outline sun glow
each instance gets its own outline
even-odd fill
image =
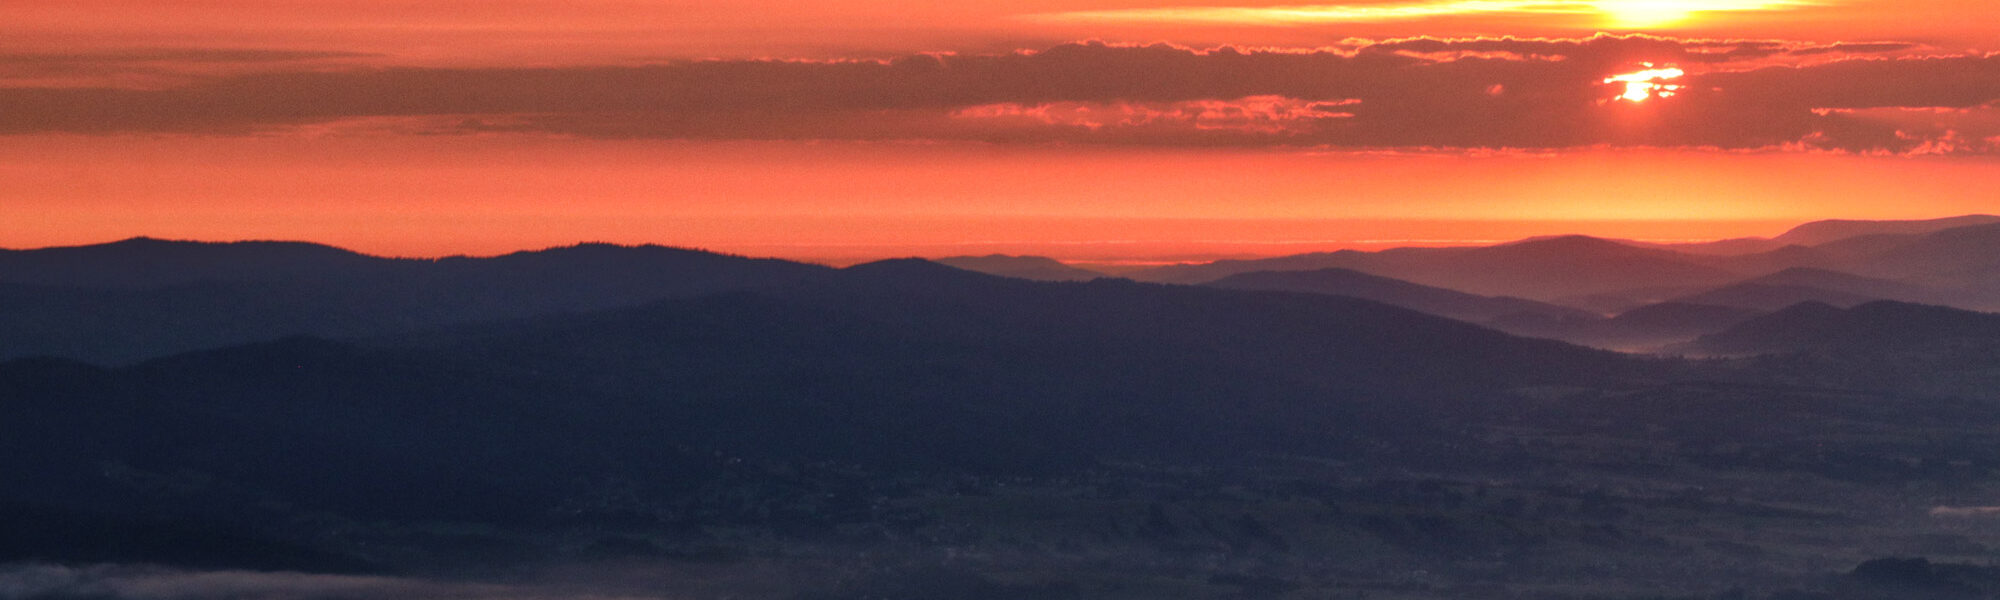
[[[1698,13],[1776,10],[1791,9],[1814,5],[1814,2],[1802,0],[1592,0],[1593,7],[1603,15],[1607,26],[1622,29],[1641,29],[1665,27],[1680,24],[1696,17]]]
[[[1677,84],[1661,83],[1665,80],[1676,79],[1685,75],[1685,70],[1671,67],[1655,69],[1652,63],[1642,63],[1646,69],[1631,73],[1615,75],[1604,80],[1606,84],[1623,83],[1625,87],[1618,99],[1633,102],[1643,102],[1654,97],[1667,98],[1678,94],[1685,86]]]
[[[1689,3],[1670,0],[1601,0],[1596,3],[1598,10],[1605,14],[1613,26],[1624,28],[1651,28],[1687,20],[1696,9],[1691,8]]]

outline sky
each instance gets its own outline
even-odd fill
[[[87,244],[131,237],[310,240],[391,256],[485,255],[581,242],[654,243],[835,262],[886,256],[1009,253],[1137,263],[1389,246],[1485,243],[1560,232],[1671,241],[1774,235],[1799,222],[1825,218],[1925,218],[2000,211],[2000,6],[1977,0],[1144,0],[843,0],[69,0],[0,3],[0,215],[0,248]]]

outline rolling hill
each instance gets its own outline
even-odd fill
[[[420,328],[349,340],[289,337],[106,367],[43,357],[0,362],[0,559],[55,574],[30,581],[1,568],[0,578],[38,597],[105,597],[101,588],[59,577],[68,566],[123,562],[169,578],[190,567],[203,582],[295,578],[326,587],[412,575],[434,582],[389,597],[700,597],[753,582],[766,598],[973,597],[1237,598],[1417,592],[1417,597],[1548,597],[1587,581],[1624,585],[1601,599],[1654,597],[1700,580],[1699,597],[1795,598],[1782,590],[1747,596],[1727,589],[1768,583],[1826,590],[1826,573],[1905,552],[1969,562],[1988,552],[1955,522],[1911,517],[1950,490],[1980,498],[2000,457],[1991,406],[1996,370],[1982,315],[1932,307],[1864,304],[1848,311],[1885,336],[1840,334],[1839,319],[1779,318],[1794,330],[1835,331],[1824,345],[1811,335],[1760,334],[1837,351],[1723,362],[1639,358],[1520,337],[1373,301],[1321,294],[1100,280],[1056,283],[990,276],[917,260],[893,260],[614,307]],[[1633,330],[1709,327],[1747,310],[1666,304],[1603,320]],[[1465,296],[1334,271],[1325,280],[1463,302]],[[91,293],[188,293],[245,284],[223,282]],[[378,597],[354,587],[314,588],[284,597]],[[493,576],[561,585],[507,594]],[[483,582],[468,593],[435,582]],[[268,296],[293,283],[261,281]]]
[[[1338,457],[1421,438],[1429,411],[1452,411],[1520,386],[1598,381],[1643,371],[1643,366],[1614,354],[1512,336],[1404,309],[1351,298],[1154,285],[1115,280],[1075,283],[1031,283],[910,260],[859,265],[810,284],[664,300],[636,307],[458,327],[351,343],[299,338],[185,354],[112,370],[49,358],[0,363],[0,505],[22,507],[0,530],[41,532],[34,553],[1,543],[7,559],[188,561],[82,534],[98,522],[141,522],[162,528],[162,549],[209,540],[214,559],[321,568],[371,563],[355,546],[287,533],[286,522],[332,519],[468,522],[513,529],[631,518],[633,509],[663,520],[700,505],[704,481],[768,487],[772,501],[813,503],[827,483],[800,483],[802,465],[852,465],[871,471],[1060,475],[1108,460],[1236,460],[1269,452]],[[599,504],[607,487],[646,499],[644,505]],[[770,518],[726,512],[699,518],[708,526]]]
[[[2000,274],[2000,254],[1994,251],[2000,247],[2000,223],[1947,229],[1926,234],[1871,254],[1859,260],[1861,272],[1921,280],[1954,287],[1991,287]]]
[[[1965,215],[1956,217],[1916,220],[1821,220],[1798,225],[1774,238],[1736,238],[1711,242],[1662,244],[1633,242],[1645,247],[1666,249],[1693,254],[1724,256],[1753,254],[1774,251],[1788,246],[1815,247],[1860,238],[1891,238],[1921,235],[1952,228],[2000,223],[2000,216],[1986,215]]]
[[[788,284],[825,275],[831,269],[787,261],[745,258],[656,246],[629,247],[589,244],[486,258],[457,257],[434,260],[383,259],[310,244],[259,242],[220,244],[139,239],[99,246],[0,253],[0,357],[57,356],[107,364],[121,364],[186,351],[302,335],[341,337],[379,335],[460,323],[634,305],[670,297]]]
[[[1681,302],[1665,302],[1633,309],[1560,338],[1589,346],[1630,351],[1645,351],[1669,344],[1689,341],[1704,335],[1721,331],[1760,315],[1766,311],[1730,306],[1720,306]]]
[[[1346,269],[1331,268],[1309,271],[1270,271],[1236,274],[1205,284],[1211,287],[1231,289],[1289,291],[1361,298],[1473,323],[1487,323],[1497,319],[1566,321],[1596,319],[1596,315],[1576,309],[1518,298],[1482,296],[1377,276]]]
[[[1816,302],[1841,307],[1846,307],[1882,299],[1875,296],[1868,296],[1803,285],[1748,283],[1739,283],[1695,294],[1675,298],[1670,302],[1690,304],[1733,307],[1763,311],[1775,311],[1804,302]]]
[[[964,256],[937,258],[934,262],[962,269],[994,275],[1041,281],[1086,281],[1108,276],[1103,273],[1071,266],[1050,258],[1035,256],[1015,256],[996,254],[981,256]]]
[[[1225,261],[1196,265],[1176,265],[1132,273],[1133,279],[1179,283],[1201,283],[1240,273],[1259,271],[1294,271],[1339,268],[1475,294],[1518,297],[1539,300],[1627,290],[1641,287],[1718,285],[1742,277],[1724,269],[1697,264],[1685,256],[1670,251],[1642,248],[1586,236],[1564,236],[1483,247],[1439,248],[1402,248],[1373,252],[1347,251],[1299,255],[1261,260]]]
[[[1821,220],[1800,225],[1772,239],[1775,243],[1815,246],[1844,239],[1875,235],[1918,234],[1927,234],[1961,227],[2000,224],[2000,216],[1979,214],[1927,220]]]
[[[1865,277],[1831,270],[1799,267],[1745,280],[1729,285],[1678,298],[1676,302],[1742,307],[1766,311],[1774,311],[1804,302],[1818,302],[1844,308],[1877,300],[1891,300],[1922,303],[1943,303],[1949,294],[1923,286],[1884,279]]]
[[[1965,349],[2000,345],[2000,315],[1944,307],[1888,301],[1874,301],[1844,309],[1823,303],[1807,302],[1747,321],[1725,331],[1700,338],[1688,349],[1709,354],[1736,355],[1811,352],[1833,352],[1856,355]]]

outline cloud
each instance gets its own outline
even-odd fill
[[[1084,103],[1078,102],[1048,103],[1030,106],[1014,103],[991,104],[966,108],[954,113],[953,118],[992,120],[1013,120],[1029,124],[1060,125],[1096,130],[1112,127],[1142,127],[1157,124],[1201,130],[1272,134],[1294,133],[1303,123],[1351,118],[1355,115],[1340,108],[1357,104],[1357,100],[1307,101],[1279,96],[1254,96],[1232,100],[1207,100],[1154,103]]]
[[[1637,34],[1628,36],[1605,35],[1568,39],[1527,39],[1507,37],[1458,39],[1421,37],[1381,41],[1362,41],[1351,46],[1355,51],[1400,52],[1447,58],[1454,54],[1504,53],[1524,57],[1594,60],[1600,63],[1627,63],[1637,60],[1657,62],[1708,65],[1718,68],[1741,69],[1767,66],[1813,64],[1861,57],[1918,53],[1928,50],[1923,45],[1906,42],[1836,43],[1827,44],[1778,40],[1709,39],[1682,39]]]
[[[1356,40],[1312,50],[1113,45],[1093,42],[998,54],[924,54],[883,61],[711,60],[628,67],[307,70],[220,76],[166,89],[0,87],[0,133],[256,133],[293,129],[338,130],[341,123],[397,124],[409,133],[456,134],[499,132],[617,138],[941,140],[1174,146],[1280,146],[1346,148],[1554,149],[1583,146],[1691,146],[1725,148],[1804,148],[1867,152],[1914,152],[1956,130],[1953,153],[1978,152],[1984,136],[1977,128],[1899,126],[1874,109],[1981,109],[2000,99],[2000,56],[1930,56],[1922,46],[1898,42],[1821,44],[1766,40],[1703,40],[1603,35],[1573,39],[1450,39]],[[1612,101],[1622,91],[1604,80],[1647,64],[1677,65],[1687,71],[1677,96],[1638,103]]]
[[[1622,3],[1597,0],[1432,0],[1431,1],[1301,5],[1269,7],[1220,6],[1124,9],[1063,12],[1032,15],[1028,19],[1043,21],[1099,23],[1110,22],[1149,22],[1287,26],[1314,24],[1400,21],[1471,15],[1512,14],[1609,15],[1613,18],[1638,24],[1651,21],[1634,15],[1651,15],[1655,18],[1685,17],[1687,13],[1786,10],[1818,4],[1796,0],[1681,0],[1674,2]]]
[[[303,51],[248,48],[151,48],[147,49],[130,49],[79,54],[49,53],[0,52],[0,65],[31,64],[72,64],[174,61],[205,63],[281,62],[337,58],[358,58],[374,56],[366,53],[324,51]]]
[[[1984,106],[1958,109],[1942,108],[1905,108],[1823,109],[1816,111],[1830,123],[1812,143],[1818,147],[1903,155],[2000,155],[2000,104],[1989,104]]]
[[[155,88],[187,84],[199,78],[321,63],[337,64],[341,61],[373,57],[366,53],[280,50],[251,48],[144,48],[84,53],[0,52],[0,85],[12,87],[85,87],[109,85],[124,87]]]

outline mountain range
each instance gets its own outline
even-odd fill
[[[1338,268],[1481,295],[1509,296],[1617,312],[1654,302],[1697,294],[1736,283],[1796,285],[1873,298],[1939,302],[1977,309],[1994,308],[1997,266],[1991,250],[2000,244],[2000,217],[1976,215],[1928,221],[1831,221],[1808,223],[1769,241],[1776,247],[1732,244],[1733,253],[1676,251],[1676,246],[1574,236],[1539,238],[1495,246],[1464,248],[1401,248],[1375,252],[1347,251],[1160,267],[1127,275],[1136,280],[1202,284],[1235,274],[1262,271],[1297,271]]]
[[[962,256],[938,258],[934,262],[961,269],[1008,277],[1045,281],[1086,281],[1109,276],[1104,273],[1071,266],[1051,258],[1031,256],[1015,256],[996,254],[981,256]]]
[[[452,324],[626,306],[662,299],[789,283],[826,275],[831,269],[796,262],[746,258],[657,246],[625,247],[589,244],[487,258],[393,259],[366,256],[326,246],[283,242],[199,243],[138,238],[99,246],[0,252],[0,358],[45,355],[116,364],[194,350],[300,335],[347,337],[380,335]]]
[[[1547,300],[1570,296],[1621,291],[1647,287],[1686,287],[1725,283],[1737,275],[1727,270],[1695,263],[1674,252],[1636,247],[1608,240],[1579,236],[1566,236],[1482,247],[1400,248],[1375,252],[1345,251],[1253,260],[1219,261],[1205,264],[1168,266],[1128,274],[1132,279],[1173,283],[1203,283],[1231,275],[1259,271],[1287,271],[1342,268],[1470,293]]]
[[[1655,247],[1697,254],[1742,255],[1776,250],[1789,246],[1812,247],[1849,239],[1873,236],[1914,236],[1955,228],[2000,223],[2000,216],[1979,214],[1935,219],[1913,220],[1846,220],[1840,219],[1815,221],[1800,225],[1772,238],[1737,238],[1710,242],[1648,245]]]
[[[1922,221],[1824,221],[1805,224],[1775,238],[1748,238],[1705,244],[1653,244],[1572,236],[1554,236],[1478,248],[1406,248],[1375,252],[1347,251],[1169,266],[1129,273],[1135,279],[1254,289],[1277,289],[1365,298],[1479,324],[1512,333],[1623,351],[1657,349],[1719,332],[1750,317],[1810,301],[1845,307],[1883,300],[1990,310],[2000,305],[2000,271],[1989,258],[2000,245],[2000,217],[1973,215]]]
[[[1103,461],[1289,453],[1345,457],[1422,426],[1419,415],[1520,387],[1621,377],[1647,367],[1613,354],[1513,336],[1377,303],[1321,295],[1231,291],[1108,280],[1085,283],[1040,283],[976,274],[914,259],[857,265],[799,285],[658,301],[628,308],[469,325],[347,342],[300,337],[173,356],[111,370],[50,358],[0,363],[0,410],[11,416],[0,432],[0,504],[28,507],[0,530],[39,531],[34,548],[6,548],[14,559],[180,560],[82,534],[94,523],[157,518],[255,529],[261,534],[205,550],[200,560],[244,559],[236,551],[296,567],[366,566],[373,558],[355,548],[302,541],[259,524],[323,514],[352,518],[533,524],[615,518],[630,507],[590,508],[604,485],[630,490],[663,507],[690,500],[702,481],[720,477],[775,477],[744,465],[841,463],[859,468],[1017,475],[1064,473]],[[245,524],[232,509],[260,515]]]
[[[500,591],[528,580],[593,597],[708,597],[723,589],[775,600],[893,597],[1210,598],[1269,597],[1877,598],[1898,581],[2000,590],[1977,565],[1994,550],[1978,533],[2000,460],[2000,316],[1971,309],[1994,288],[1995,224],[1955,222],[1821,226],[1748,254],[1696,253],[1567,235],[1489,247],[1332,253],[1172,267],[1137,275],[1201,285],[1102,277],[1036,258],[894,259],[838,268],[662,247],[589,244],[487,258],[391,259],[294,242],[199,243],[138,239],[100,246],[0,252],[0,565],[91,571],[108,564],[209,573],[296,573],[313,586],[410,577],[417,592],[390,596],[319,586],[287,597],[421,598],[469,581],[512,581],[461,597],[551,596]],[[0,583],[29,597],[183,597],[24,578],[0,566]]]
[[[627,306],[654,300],[791,284],[826,277],[832,270],[821,266],[654,246],[630,247],[588,244],[486,258],[396,259],[367,256],[327,246],[293,242],[194,243],[138,238],[104,245],[0,252],[0,357],[55,356],[118,365],[181,352],[295,335],[366,337],[459,324]],[[1162,267],[1128,274],[1133,279],[1308,292],[1365,298],[1525,335],[1632,351],[1692,340],[1730,323],[1711,310],[1708,318],[1658,319],[1679,309],[1656,308],[1643,328],[1610,317],[1657,304],[1723,306],[1767,312],[1808,301],[1847,306],[1885,299],[1988,311],[2000,302],[2000,266],[1989,258],[2000,245],[2000,227],[1991,216],[1973,216],[1917,222],[1823,222],[1806,224],[1771,241],[1806,242],[1747,254],[1688,253],[1612,240],[1563,236],[1478,248],[1409,248],[1370,253],[1349,251]],[[1044,258],[993,255],[941,259],[946,264],[997,275],[1049,281],[1086,281],[1103,275]]]

